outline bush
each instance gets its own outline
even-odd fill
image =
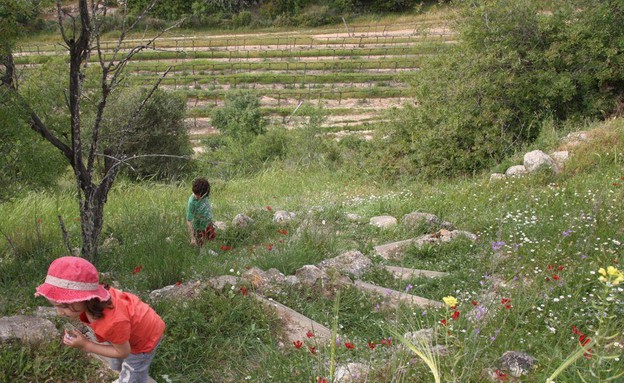
[[[531,143],[538,137],[544,119],[560,121],[572,118],[603,117],[609,114],[624,97],[624,69],[624,52],[614,49],[624,36],[622,12],[611,11],[624,8],[623,3],[594,5],[584,1],[564,1],[553,15],[542,13],[538,2],[530,1],[497,0],[491,3],[468,2],[460,18],[460,43],[444,55],[437,55],[424,65],[413,83],[420,106],[408,109],[393,128],[382,160],[386,163],[403,163],[403,167],[395,168],[397,172],[405,171],[431,177],[471,174],[494,164],[520,147]]]
[[[137,109],[140,101],[146,96],[146,90],[136,90],[131,93],[125,94],[110,105],[106,112],[103,127],[105,147],[114,150],[113,155],[125,157],[153,155],[165,155],[133,159],[128,163],[133,171],[125,171],[130,177],[140,179],[145,178],[168,179],[177,178],[189,170],[190,162],[188,158],[192,152],[187,129],[184,123],[186,104],[181,97],[159,90],[153,94],[134,121],[130,121],[129,117],[133,115]],[[187,158],[176,158],[172,156],[187,157]]]
[[[242,140],[265,133],[266,129],[266,122],[260,112],[260,102],[257,96],[247,91],[238,91],[229,93],[225,96],[225,103],[223,107],[213,110],[211,117],[212,124],[224,134],[237,140]]]

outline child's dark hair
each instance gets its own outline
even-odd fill
[[[209,196],[210,192],[210,185],[208,181],[204,178],[198,178],[193,181],[192,189],[193,193],[198,195],[202,197],[207,196],[205,197]]]
[[[102,301],[97,298],[92,299],[85,302],[86,311],[95,319],[99,319],[103,317],[103,313],[104,309],[109,308],[113,308],[112,302],[110,298],[106,301]],[[104,287],[108,290],[108,286]]]

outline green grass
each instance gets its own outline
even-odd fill
[[[135,184],[119,181],[108,200],[103,238],[112,235],[120,244],[102,253],[98,267],[125,288],[146,298],[149,291],[178,282],[204,280],[213,276],[243,273],[248,267],[275,268],[288,275],[305,266],[355,248],[372,257],[375,265],[392,265],[449,272],[448,276],[438,279],[416,278],[400,281],[376,266],[361,278],[369,282],[439,301],[450,294],[459,300],[460,318],[451,321],[452,310],[419,309],[407,306],[391,307],[385,297],[370,296],[353,288],[342,288],[338,315],[339,332],[342,342],[334,354],[309,338],[301,350],[284,343],[277,318],[234,288],[222,294],[208,291],[195,301],[154,303],[169,325],[151,374],[161,381],[164,374],[174,381],[202,381],[231,382],[256,381],[270,377],[285,382],[315,381],[316,376],[328,376],[329,357],[341,364],[353,359],[372,366],[375,382],[426,380],[429,373],[425,367],[404,368],[410,355],[379,343],[397,331],[433,327],[438,333],[437,342],[450,349],[450,356],[439,358],[440,375],[468,382],[479,381],[483,369],[495,366],[499,357],[507,350],[525,351],[540,360],[530,379],[543,382],[579,345],[570,329],[573,324],[589,334],[599,330],[620,340],[622,291],[606,291],[593,272],[612,264],[620,268],[624,190],[621,179],[624,124],[619,120],[600,126],[591,133],[594,141],[577,148],[565,171],[557,176],[542,174],[490,183],[487,176],[426,184],[416,182],[385,184],[364,175],[335,172],[328,169],[271,168],[253,177],[214,181],[212,198],[216,219],[228,222],[241,211],[254,219],[254,226],[246,229],[228,228],[200,253],[187,244],[183,205],[189,193],[189,185]],[[42,280],[50,260],[65,253],[56,217],[61,214],[76,245],[80,234],[70,186],[55,191],[27,194],[0,206],[1,221],[0,314],[28,313],[45,302],[32,297],[32,291]],[[412,211],[426,211],[480,236],[475,243],[465,239],[444,244],[408,248],[402,260],[386,261],[374,256],[372,246],[426,234],[432,228],[422,227],[411,229],[401,226],[382,231],[367,224],[368,217],[387,213],[399,218]],[[42,376],[42,367],[62,358],[67,366],[83,366],[84,358],[53,343],[34,350],[8,345],[0,346],[0,364],[13,382],[32,381]],[[293,287],[269,292],[268,296],[331,328],[336,290]],[[573,382],[590,368],[604,380],[609,368],[618,370],[618,363],[603,358],[620,352],[603,338],[589,361],[582,357],[559,375],[556,381]],[[296,212],[298,218],[284,226],[272,222],[272,211],[280,209]],[[356,224],[343,218],[346,212],[362,214],[364,221]],[[73,369],[54,369],[51,376],[67,378]],[[487,313],[487,320],[474,320],[476,306]],[[500,303],[501,298],[511,299],[509,310]],[[355,343],[354,351],[344,348],[345,341]],[[296,232],[305,219],[308,230]],[[132,270],[141,264],[143,268],[135,275]],[[376,344],[375,351],[368,348],[368,341]],[[318,347],[315,355],[305,348]],[[493,242],[505,243],[494,250]]]

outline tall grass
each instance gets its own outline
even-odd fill
[[[240,275],[250,267],[274,268],[291,275],[299,268],[356,248],[372,258],[375,267],[360,278],[389,288],[439,301],[449,295],[458,299],[456,310],[393,306],[386,296],[370,296],[351,287],[291,287],[265,293],[271,298],[289,306],[320,323],[330,326],[337,311],[337,336],[333,351],[312,338],[302,340],[306,347],[296,348],[285,339],[278,317],[242,293],[237,286],[220,293],[207,291],[191,302],[153,302],[169,326],[151,372],[158,381],[237,382],[269,380],[298,383],[330,376],[330,362],[337,368],[355,360],[369,367],[368,381],[387,382],[430,381],[432,369],[417,361],[410,349],[397,346],[396,329],[434,328],[436,344],[444,345],[449,353],[438,355],[433,369],[442,381],[479,382],[490,369],[502,379],[512,372],[500,368],[498,360],[506,350],[524,351],[538,359],[538,365],[528,373],[527,381],[543,382],[556,375],[556,382],[573,382],[597,376],[603,381],[621,372],[622,286],[608,286],[598,280],[598,268],[621,267],[624,186],[621,154],[624,147],[624,123],[616,120],[592,127],[591,140],[577,147],[561,175],[543,173],[491,182],[487,174],[453,181],[388,183],[364,173],[338,167],[306,165],[282,167],[280,162],[253,176],[223,180],[214,177],[209,167],[201,170],[214,183],[211,196],[215,219],[229,224],[236,214],[245,213],[255,221],[249,228],[229,227],[202,251],[189,246],[183,214],[191,185],[119,182],[108,198],[103,238],[114,237],[118,244],[103,250],[98,267],[124,288],[147,298],[150,290],[179,282],[202,280],[218,275]],[[43,301],[32,296],[35,286],[43,280],[49,261],[66,253],[56,217],[61,214],[74,245],[79,241],[77,210],[71,186],[57,191],[30,193],[0,205],[0,252],[0,315],[31,313]],[[478,241],[459,240],[446,244],[407,248],[403,259],[387,261],[374,255],[374,245],[415,237],[430,232],[428,227],[379,229],[367,224],[373,215],[389,214],[399,218],[412,211],[430,212],[462,229],[478,234]],[[62,358],[65,364],[79,369],[85,359],[53,344],[31,351],[13,346],[0,345],[0,361],[10,381],[23,382],[41,380],[44,372],[18,366],[52,363]],[[449,272],[445,278],[396,280],[381,268],[384,264]],[[590,355],[579,351],[579,337],[571,330],[573,325],[592,338]],[[272,222],[275,210],[294,212],[297,216],[288,223]],[[56,381],[73,376],[66,369],[55,370],[47,376]],[[347,220],[344,213],[361,214],[359,223]],[[341,297],[336,310],[337,290]]]

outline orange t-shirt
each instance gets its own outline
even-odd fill
[[[81,313],[80,320],[92,328],[99,342],[107,341],[114,344],[121,344],[129,341],[132,354],[144,353],[152,351],[162,337],[165,327],[165,323],[152,308],[133,294],[110,288],[112,308],[107,308],[102,311],[104,316],[90,323],[85,313]]]

